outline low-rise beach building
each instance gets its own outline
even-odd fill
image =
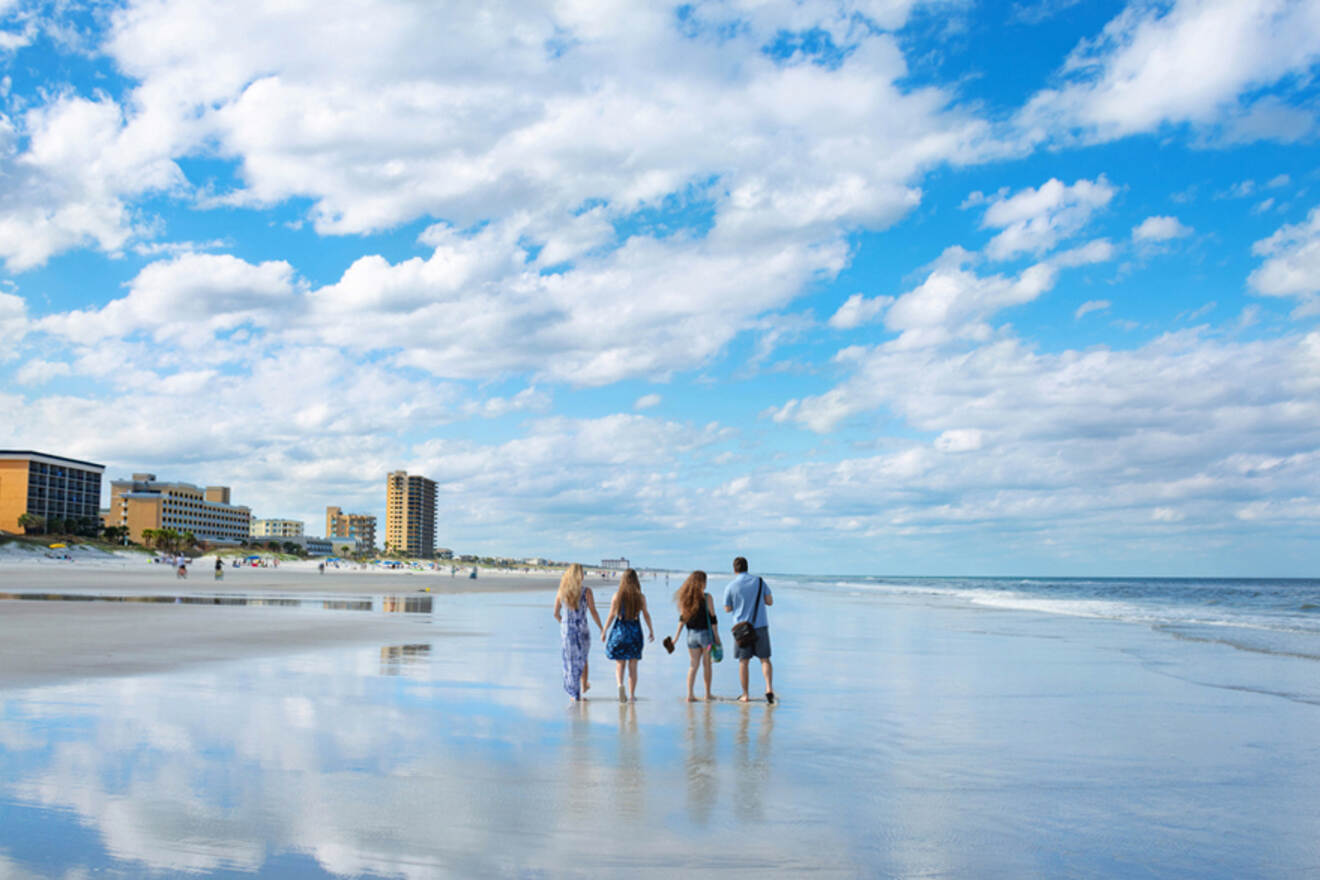
[[[102,475],[105,469],[104,465],[31,450],[0,450],[0,530],[19,534],[25,530],[19,519],[26,514],[38,517],[46,524],[56,519],[99,522]]]
[[[604,569],[617,570],[625,570],[632,567],[629,559],[622,557],[610,559],[602,559],[600,567]]]
[[[344,513],[340,507],[329,505],[326,509],[326,522],[325,533],[328,538],[353,540],[366,549],[374,549],[376,541],[376,528],[377,518],[372,515],[357,513]]]
[[[249,534],[253,537],[297,537],[304,534],[304,522],[295,520],[274,518],[252,519]]]
[[[130,480],[112,480],[110,506],[103,519],[105,526],[127,526],[131,540],[142,542],[144,529],[171,529],[181,532],[190,532],[199,540],[236,544],[249,538],[251,515],[249,507],[231,505],[230,488],[222,486],[209,486],[204,489],[190,483],[158,481],[154,473],[135,473]]]

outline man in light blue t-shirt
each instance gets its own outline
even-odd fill
[[[740,701],[749,702],[749,661],[754,656],[760,659],[766,688],[766,701],[771,704],[775,703],[767,606],[773,605],[773,597],[769,587],[762,578],[748,574],[748,561],[740,556],[733,561],[734,577],[725,588],[723,604],[726,612],[731,615],[731,625],[741,622],[751,622],[755,635],[755,643],[746,647],[736,646],[735,655],[739,662],[740,683],[742,690]]]

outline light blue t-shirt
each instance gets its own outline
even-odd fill
[[[747,621],[751,616],[753,605],[756,604],[759,577],[744,572],[734,577],[725,588],[723,602],[724,606],[732,609],[732,623]],[[752,622],[754,628],[768,627],[766,600],[772,596],[768,582],[762,590],[756,620]]]

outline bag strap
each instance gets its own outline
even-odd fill
[[[758,591],[749,623],[755,629],[755,622],[757,618],[764,583],[763,578],[758,577]]]

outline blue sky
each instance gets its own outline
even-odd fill
[[[303,518],[318,532],[326,504],[383,516],[385,473],[402,467],[440,481],[439,542],[460,551],[594,560],[623,553],[641,564],[722,569],[737,552],[769,571],[913,574],[1314,575],[1320,505],[1320,172],[1316,171],[1320,13],[1314,3],[1261,0],[1178,2],[784,2],[483,4],[206,2],[0,3],[0,443],[104,461],[112,478],[145,469],[169,479],[225,484],[258,515]]]

